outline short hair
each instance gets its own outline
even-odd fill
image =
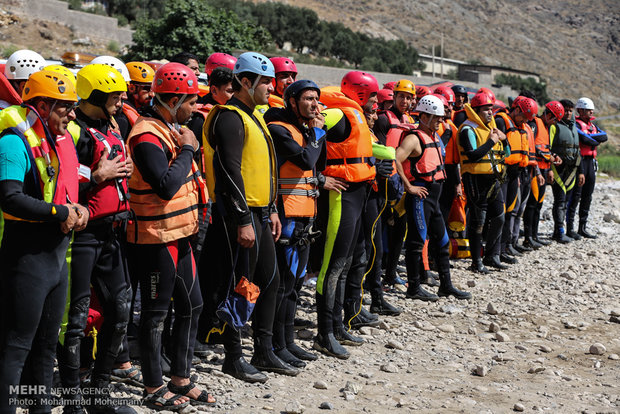
[[[561,105],[563,106],[565,110],[568,109],[572,109],[576,106],[575,105],[571,100],[567,99],[563,99],[561,100],[560,101]]]
[[[212,72],[208,79],[209,85],[210,86],[220,87],[229,83],[233,82],[233,74],[231,69],[224,67],[216,67]]]
[[[246,78],[253,84],[259,75],[255,73],[245,71],[247,72],[242,72],[233,77],[232,84],[233,91],[236,92],[240,91],[242,86],[240,82],[241,79]]]
[[[176,54],[170,58],[170,62],[174,62],[183,64],[184,65],[188,65],[190,59],[197,60],[195,61],[199,62],[199,58],[195,55],[189,52],[184,51]]]
[[[533,100],[537,100],[536,96],[532,91],[526,90],[522,90],[519,95],[522,96],[533,99]]]

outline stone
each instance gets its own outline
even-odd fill
[[[288,402],[285,407],[285,413],[290,414],[301,414],[304,412],[304,408],[300,403],[299,401],[295,400],[294,401]]]
[[[475,287],[476,285],[476,281],[474,280],[471,280],[467,281],[467,286],[470,287]]]
[[[380,368],[381,371],[389,373],[396,373],[398,372],[398,368],[392,363],[389,363],[382,365]]]
[[[566,355],[562,354],[558,354],[557,358],[558,357],[560,359],[565,361],[569,359],[568,358]]]
[[[381,320],[378,326],[380,329],[385,330],[390,330],[391,327],[390,326],[386,321],[382,320]]]
[[[492,303],[488,303],[487,308],[487,313],[489,313],[491,315],[495,315],[499,314],[499,309]]]
[[[545,371],[545,367],[541,366],[532,366],[534,367],[530,367],[527,372],[531,374],[535,373],[539,373]]]
[[[609,320],[609,321],[615,323],[619,323],[620,325],[620,317],[616,316],[611,316]]]
[[[392,339],[390,339],[386,345],[389,348],[395,349],[402,350],[405,348],[403,344],[400,342],[396,340]]]
[[[484,377],[488,374],[489,370],[489,368],[485,366],[481,365],[479,365],[475,367],[473,371],[473,374],[477,376]]]
[[[567,329],[576,329],[577,327],[577,326],[574,322],[570,321],[566,320],[568,321],[564,321],[564,327]]]
[[[347,381],[345,386],[343,390],[343,392],[350,392],[356,395],[361,391],[362,387],[361,385],[352,381]]]
[[[524,405],[519,403],[516,403],[513,408],[515,412],[523,412],[525,409]]]
[[[503,332],[497,332],[495,335],[496,340],[499,342],[506,342],[510,341],[510,337],[505,333]]]
[[[620,316],[620,309],[614,309],[610,311],[610,315],[613,316]]]
[[[470,327],[472,326],[468,327],[468,334],[472,335],[476,335],[477,333],[477,331],[475,327]]]
[[[332,410],[334,407],[332,403],[328,402],[322,402],[319,407],[321,409],[328,410]]]
[[[298,331],[297,330],[297,334],[298,338],[303,339],[309,339],[313,338],[314,334],[314,332],[310,330],[306,329],[302,329]]]
[[[89,37],[86,37],[82,38],[74,39],[72,42],[73,45],[92,46],[93,44]]]
[[[489,323],[488,332],[495,333],[499,332],[501,329],[500,325],[494,322]]]
[[[574,280],[576,277],[574,273],[572,272],[564,272],[559,275],[559,276],[568,280]]]
[[[540,349],[541,352],[548,353],[552,352],[552,348],[549,348],[551,347],[545,345],[541,345],[539,349]]]
[[[371,328],[367,326],[364,326],[360,328],[359,331],[362,335],[367,335],[371,336],[372,334]]]
[[[53,34],[50,30],[43,28],[39,28],[39,33],[42,38],[49,40],[53,40]]]
[[[344,399],[347,401],[351,401],[355,400],[355,394],[351,392],[346,391],[344,392],[343,393]]]
[[[519,345],[515,345],[515,349],[516,349],[526,352],[528,351],[528,348],[522,345],[518,344]]]
[[[464,310],[460,307],[452,304],[447,304],[440,307],[440,311],[449,314],[453,314],[460,313]]]
[[[609,223],[610,222],[620,223],[620,214],[616,211],[612,211],[608,212],[603,215],[603,219],[604,221]]]
[[[455,331],[455,329],[453,325],[447,324],[443,324],[436,327],[441,331],[447,333],[454,333]]]
[[[610,354],[608,357],[608,359],[613,360],[620,360],[620,356],[617,354]]]
[[[603,344],[599,343],[594,343],[596,344],[592,344],[589,349],[589,353],[595,355],[602,355],[606,352],[606,348]]]
[[[320,381],[315,381],[313,387],[316,389],[320,389],[324,390],[328,388],[327,383],[324,381],[318,380]]]

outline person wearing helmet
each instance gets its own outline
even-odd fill
[[[22,407],[37,412],[51,412],[50,401],[57,341],[65,304],[68,274],[65,258],[73,230],[78,231],[83,229],[88,219],[88,210],[78,204],[78,162],[72,140],[67,131],[67,124],[75,118],[74,109],[77,99],[75,88],[68,77],[49,71],[37,71],[25,82],[22,93],[23,105],[14,105],[0,111],[0,202],[4,223],[0,256],[2,263],[0,274],[0,323],[3,329],[0,346],[3,351],[0,357],[0,412],[16,413],[16,405],[9,400],[18,397],[16,390],[20,383],[35,387],[42,386],[46,390],[43,395],[28,395],[32,405]]]
[[[534,99],[521,95],[515,99],[509,112],[498,112],[495,118],[495,122],[499,130],[507,136],[507,142],[510,149],[510,155],[505,158],[506,178],[501,188],[505,198],[505,216],[504,227],[502,232],[500,261],[511,264],[518,263],[515,257],[521,253],[515,247],[514,236],[518,236],[519,212],[523,199],[522,194],[529,194],[530,173],[527,168],[529,163],[529,146],[530,138],[533,138],[533,132],[527,123],[536,117],[538,110],[538,105]],[[499,262],[495,263],[492,259],[488,261],[490,265],[499,269],[506,269],[507,267]],[[494,102],[494,97],[484,90],[477,93],[487,95],[490,101]],[[536,167],[535,176],[543,178]],[[527,192],[521,192],[527,187]]]
[[[256,105],[266,105],[273,90],[274,66],[264,55],[253,52],[240,54],[233,71],[233,98],[225,105],[216,105],[210,111],[203,129],[203,143],[207,182],[213,203],[212,223],[208,229],[204,244],[211,247],[203,253],[199,266],[201,285],[207,287],[203,292],[205,305],[201,318],[198,339],[202,342],[224,342],[225,356],[222,371],[236,378],[249,382],[265,382],[269,378],[260,370],[293,376],[299,374],[299,370],[281,359],[274,353],[272,337],[279,281],[275,245],[281,234],[281,224],[276,207],[277,193],[277,162],[271,134],[263,118],[256,109]],[[226,299],[242,276],[253,286],[258,286],[260,294],[255,307],[242,315],[233,310],[218,312],[218,306]],[[253,312],[254,352],[250,365],[243,357],[239,330],[248,320]]]
[[[380,143],[394,148],[398,146],[403,129],[413,129],[414,119],[408,114],[415,102],[416,88],[413,82],[407,79],[401,79],[393,85],[394,103],[391,108],[378,114],[373,130]],[[406,229],[406,218],[404,208],[397,208],[403,204],[399,202],[388,210],[385,214],[387,224],[388,241],[384,282],[389,285],[406,283],[399,277],[396,271],[402,247]],[[389,215],[392,220],[387,219]]]
[[[446,176],[444,165],[444,149],[437,132],[445,116],[444,104],[438,96],[426,95],[419,100],[415,109],[419,114],[419,127],[404,137],[396,151],[396,164],[398,172],[402,179],[407,193],[405,203],[407,211],[408,229],[406,241],[406,263],[408,278],[407,298],[418,299],[424,301],[437,301],[438,296],[427,291],[421,287],[422,264],[422,250],[428,237],[431,250],[435,255],[434,259],[439,273],[440,284],[438,292],[439,296],[453,296],[458,299],[471,299],[471,294],[457,289],[452,285],[450,273],[449,252],[449,241],[439,203],[441,188]],[[403,163],[409,159],[408,171],[404,170]]]
[[[18,94],[22,94],[24,84],[31,74],[41,70],[46,66],[44,58],[36,52],[24,49],[15,52],[8,58],[4,68],[4,75],[9,81],[11,85]]]
[[[394,92],[390,89],[384,88],[379,91],[377,96],[378,100],[378,110],[386,111],[392,107],[394,99]],[[378,117],[378,112],[377,115]]]
[[[234,56],[224,53],[212,53],[207,59],[205,65],[205,72],[209,78],[209,83],[213,71],[218,67],[222,67],[230,69],[232,71],[237,60]]]
[[[552,153],[550,149],[549,129],[564,117],[564,110],[560,102],[556,101],[551,101],[545,105],[545,109],[542,115],[537,117],[529,123],[534,132],[535,138],[535,156],[538,167],[545,180],[540,186],[538,180],[532,180],[531,185],[531,193],[528,199],[523,218],[524,222],[524,240],[523,245],[527,248],[537,249],[550,243],[539,238],[538,230],[539,220],[547,184],[553,183],[554,179],[554,172],[551,165],[559,165],[563,162],[560,157]],[[532,152],[531,146],[529,151]]]
[[[475,95],[470,102],[464,105],[464,109],[467,115],[467,120],[459,127],[458,144],[463,187],[466,195],[469,209],[469,217],[467,221],[466,232],[469,240],[472,260],[471,270],[478,273],[490,273],[484,263],[497,267],[502,266],[500,262],[500,239],[504,222],[504,197],[501,186],[504,179],[503,155],[510,154],[510,148],[504,144],[506,140],[506,135],[496,127],[492,112],[493,102],[488,95],[481,93]],[[483,230],[488,220],[484,260],[481,256]]]
[[[45,67],[44,66],[44,70],[52,71],[63,75],[70,79],[70,81],[74,84],[72,85],[76,85],[76,77],[74,73],[66,67],[58,64],[52,64],[54,65],[49,65]]]
[[[198,321],[202,306],[202,299],[191,242],[192,238],[198,231],[199,216],[205,213],[207,195],[204,182],[194,158],[198,143],[192,131],[184,126],[193,114],[198,97],[198,81],[193,71],[183,64],[171,62],[160,67],[155,74],[151,90],[155,95],[152,107],[147,107],[132,129],[127,141],[129,152],[136,162],[136,171],[130,180],[131,207],[135,214],[134,223],[127,228],[129,267],[132,274],[140,283],[142,311],[139,330],[141,360],[145,389],[144,405],[152,409],[178,410],[187,405],[188,400],[194,405],[215,405],[215,399],[191,381],[190,372]],[[164,385],[161,364],[161,335],[171,299],[174,303],[175,315],[168,347],[170,359],[170,381]]]
[[[284,108],[272,107],[264,115],[274,141],[274,145],[279,164],[278,210],[282,227],[282,235],[276,246],[276,252],[280,276],[280,286],[278,293],[273,343],[275,352],[282,360],[298,368],[306,366],[303,360],[316,360],[317,356],[301,348],[294,343],[294,322],[298,293],[302,286],[309,255],[310,245],[319,234],[312,229],[316,215],[319,181],[317,175],[317,163],[320,157],[325,154],[325,143],[324,118],[319,108],[320,88],[311,80],[299,80],[288,86],[284,92]],[[324,169],[321,164],[318,169]]]
[[[274,66],[275,73],[274,86],[274,93],[270,95],[269,104],[270,107],[284,107],[282,98],[287,87],[295,82],[298,72],[297,68],[293,60],[287,57],[274,57],[270,59]]]
[[[549,132],[550,136],[551,152],[557,155],[562,160],[560,165],[551,164],[554,175],[554,182],[552,188],[554,199],[553,209],[552,209],[554,224],[553,240],[563,244],[582,238],[573,228],[573,220],[567,220],[567,203],[571,196],[575,186],[582,187],[586,179],[582,169],[582,158],[580,152],[580,143],[578,131],[573,113],[575,104],[566,98],[560,101],[564,115],[555,125],[551,125]],[[555,110],[559,114],[559,108]]]
[[[139,110],[146,106],[150,106],[153,95],[150,89],[155,72],[150,66],[142,62],[129,62],[125,65],[131,80],[127,83],[127,99],[123,101],[122,110],[115,115],[115,119],[118,125],[122,137],[126,139],[131,129],[139,117]]]
[[[78,72],[76,86],[80,102],[76,111],[76,119],[69,124],[68,129],[73,138],[80,163],[80,183],[79,202],[88,209],[90,218],[86,228],[75,235],[72,243],[70,269],[71,273],[69,305],[67,312],[67,324],[61,335],[58,351],[58,359],[61,382],[66,390],[77,390],[80,385],[80,347],[87,321],[92,285],[98,300],[102,305],[105,321],[97,338],[98,353],[92,375],[92,385],[100,391],[109,385],[111,372],[125,335],[128,322],[131,291],[125,260],[123,227],[129,216],[128,178],[132,174],[133,164],[126,152],[124,142],[117,129],[112,115],[119,111],[127,86],[122,74],[110,65],[94,63],[86,66]],[[119,405],[113,409],[91,400],[88,411],[132,413],[131,407]],[[87,403],[78,401],[67,407],[64,412],[82,412],[80,405]],[[65,391],[67,398],[79,398],[80,392]]]
[[[608,140],[607,133],[593,123],[594,119],[593,115],[595,108],[591,98],[583,97],[578,99],[575,107],[577,114],[575,121],[578,130],[580,142],[580,148],[582,159],[582,168],[585,178],[585,182],[582,187],[575,188],[568,203],[567,217],[567,221],[573,222],[577,207],[579,204],[579,225],[577,234],[583,237],[593,239],[597,237],[596,234],[592,233],[587,230],[587,224],[589,211],[596,180],[596,172],[598,169],[598,164],[596,159],[597,153],[597,147]]]
[[[455,97],[455,101],[451,117],[454,124],[458,127],[467,119],[467,115],[464,109],[464,104],[468,102],[468,96],[467,91],[465,87],[461,85],[455,85],[451,88],[454,93]]]

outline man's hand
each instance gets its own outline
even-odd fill
[[[92,175],[95,182],[99,184],[105,181],[120,178],[124,178],[126,175],[126,162],[121,160],[122,155],[120,154],[112,160],[108,160],[109,154],[109,153],[106,147]]]
[[[311,128],[317,128],[322,129],[325,124],[325,119],[323,115],[320,112],[317,106],[317,113],[315,117],[308,122],[308,127]]]
[[[79,231],[83,230],[86,226],[89,218],[89,212],[87,208],[77,203],[73,203],[73,208],[77,215],[78,219],[74,227],[74,231]]]
[[[456,195],[460,197],[461,196],[463,195],[463,190],[462,183],[459,183],[456,187]]]
[[[237,235],[238,233],[237,240],[238,244],[244,248],[250,248],[254,246],[255,240],[255,232],[253,226],[250,224],[242,226],[238,226]]]
[[[405,188],[408,193],[416,196],[423,199],[428,195],[428,191],[425,187],[419,186],[414,186],[409,183],[405,183]]]
[[[64,222],[61,223],[61,231],[66,234],[73,230],[78,220],[78,216],[77,212],[73,209],[74,204],[65,204],[64,206],[68,208],[69,212],[69,214],[67,218]]]
[[[554,165],[561,165],[563,161],[560,156],[556,155],[555,156],[554,158],[552,155],[552,161]]]
[[[390,177],[393,171],[393,164],[391,160],[378,160],[376,164],[375,165],[377,176],[377,178],[386,178]]]
[[[275,242],[277,242],[281,236],[282,226],[277,213],[272,213],[270,216],[269,221],[270,227],[274,241]]]
[[[194,151],[198,150],[199,146],[198,142],[193,132],[188,128],[180,128],[180,132],[173,129],[170,131],[180,146],[187,145],[191,145],[194,149]]]
[[[126,176],[128,179],[131,178],[132,175],[134,170],[134,165],[132,160],[129,154],[128,153],[125,160],[125,164]]]
[[[545,184],[545,179],[543,175],[542,174],[538,174],[536,177],[539,187]]]
[[[579,174],[578,179],[578,187],[582,187],[585,183],[585,175],[583,174]]]
[[[325,182],[323,186],[323,189],[334,191],[340,193],[348,188],[348,183],[344,180],[340,178],[335,177],[325,176]]]

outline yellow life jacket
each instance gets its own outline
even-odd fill
[[[271,136],[262,115],[255,109],[253,114],[258,123],[254,119],[241,109],[232,105],[217,105],[212,108],[203,126],[203,138],[204,164],[207,186],[212,199],[216,203],[216,179],[214,163],[214,157],[217,149],[210,144],[213,122],[222,110],[234,111],[241,117],[244,127],[245,136],[242,153],[241,172],[244,184],[246,204],[250,207],[265,207],[275,202],[277,185],[277,170],[275,150]]]
[[[502,144],[499,142],[492,147],[491,151],[478,160],[469,160],[461,144],[460,139],[457,141],[460,157],[461,173],[488,174],[501,173],[504,167],[501,161]],[[475,111],[471,108],[470,104],[465,104],[464,107],[468,117],[459,128],[459,134],[465,128],[471,128],[474,132],[476,136],[476,143],[477,147],[482,146],[487,140],[493,128],[496,128],[495,120],[492,118],[488,125],[485,124]]]

